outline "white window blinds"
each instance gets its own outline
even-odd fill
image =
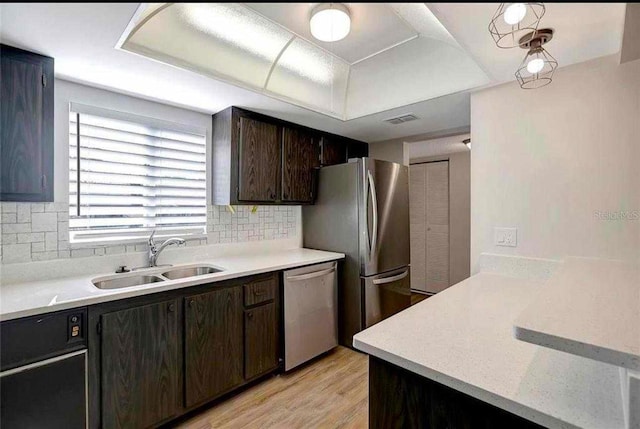
[[[69,224],[70,240],[75,242],[129,239],[148,235],[152,229],[180,235],[201,234],[206,233],[206,132],[177,124],[71,103],[69,122],[69,161],[70,171],[69,192],[70,214]]]

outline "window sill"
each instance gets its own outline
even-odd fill
[[[100,247],[106,247],[127,245],[146,244],[148,240],[148,237],[113,237],[115,238],[93,239],[78,239],[74,240],[69,243],[71,249],[93,248]],[[157,233],[154,237],[158,243],[166,239],[174,237],[181,238],[187,241],[205,239],[207,238],[207,234],[202,233],[196,234],[187,234],[183,235],[179,234],[170,234],[166,235]]]

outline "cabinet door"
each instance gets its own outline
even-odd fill
[[[326,166],[344,163],[347,162],[347,144],[335,138],[322,137],[321,144],[321,165]]]
[[[303,130],[284,128],[283,133],[282,201],[289,202],[297,202],[308,203],[313,202],[314,180],[316,172],[315,168],[319,167],[319,148],[317,143],[313,136]]]
[[[186,375],[185,380],[186,406],[189,407],[213,398],[242,383],[243,379],[243,329],[242,287],[238,286],[214,291],[186,298],[185,321],[185,363]]]
[[[240,132],[238,145],[239,167],[238,200],[242,201],[271,202],[278,200],[280,177],[280,157],[281,151],[279,139],[279,131],[277,126],[245,117],[240,117]]]
[[[363,142],[354,141],[350,141],[347,145],[347,159],[355,158],[368,157],[369,155],[369,148],[367,143]]]
[[[1,44],[0,49],[1,76],[0,131],[0,201],[53,201],[53,87],[54,83],[53,68],[53,59]]]
[[[276,307],[275,303],[272,303],[250,309],[245,311],[245,377],[247,380],[266,373],[276,368],[278,364],[278,358],[277,354],[278,346],[278,325]]]
[[[102,328],[101,357],[102,363],[102,425],[103,429],[116,428],[149,427],[176,415],[180,405],[180,373],[177,304],[177,300],[173,300],[104,314],[101,318]]]

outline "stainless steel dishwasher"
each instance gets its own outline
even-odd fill
[[[337,307],[337,262],[331,262],[285,271],[284,276],[284,314],[285,372],[337,346],[338,342]]]

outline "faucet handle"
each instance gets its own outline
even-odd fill
[[[156,230],[155,228],[154,228],[151,233],[148,239],[148,240],[149,247],[154,247],[155,245],[154,239],[153,238],[155,234]]]

